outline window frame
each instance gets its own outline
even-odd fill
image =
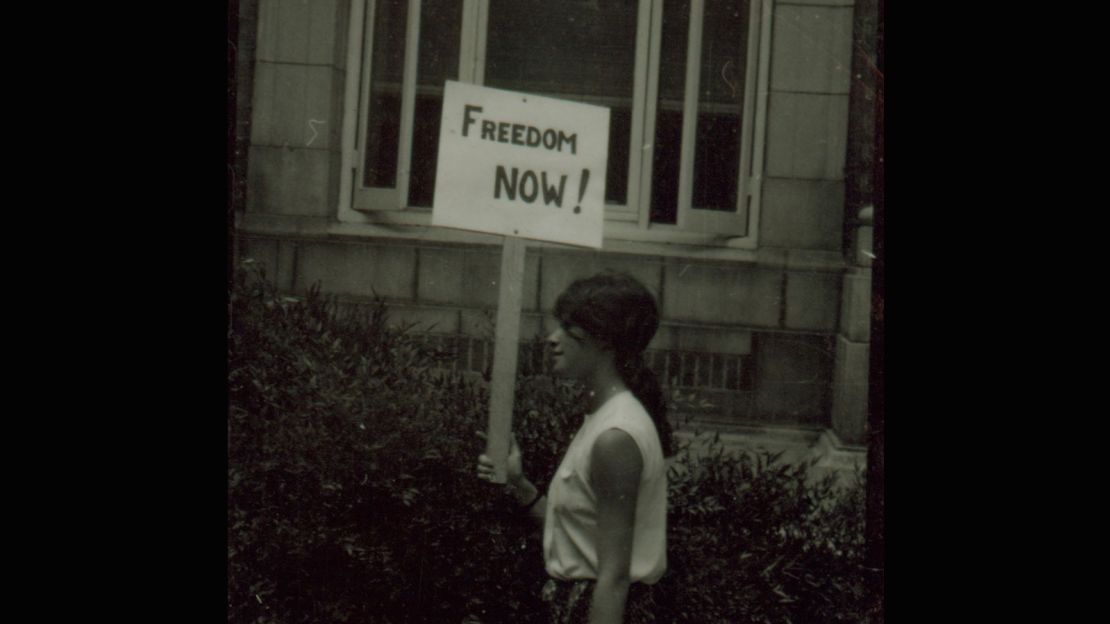
[[[626,204],[605,204],[604,239],[694,245],[757,250],[769,89],[770,43],[774,0],[751,0],[742,111],[736,211],[732,212],[697,209],[691,205],[700,73],[701,37],[705,0],[690,0],[677,213],[676,224],[650,223],[652,148],[633,149],[655,135],[662,26],[663,0],[638,0],[627,195]],[[431,208],[407,206],[417,80],[421,0],[409,0],[406,28],[397,175],[394,188],[363,187],[365,124],[368,119],[373,26],[377,0],[351,0],[343,121],[338,219],[343,223],[391,226],[426,226],[432,239]],[[490,0],[462,0],[458,80],[483,85]]]

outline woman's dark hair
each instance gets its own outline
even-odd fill
[[[656,376],[644,363],[643,352],[657,331],[659,324],[659,313],[655,299],[642,283],[629,275],[622,273],[608,271],[574,282],[557,298],[554,313],[561,323],[580,327],[593,338],[614,351],[616,365],[622,379],[651,416],[659,436],[664,456],[673,456],[672,430],[666,416],[666,400]]]

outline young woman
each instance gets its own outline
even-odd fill
[[[508,487],[518,503],[543,524],[543,549],[549,581],[543,590],[544,600],[550,602],[553,622],[603,624],[640,620],[638,614],[649,612],[651,599],[646,587],[658,581],[666,569],[667,456],[671,455],[671,431],[665,416],[665,401],[656,378],[643,364],[642,354],[658,327],[658,310],[655,300],[641,283],[625,274],[605,273],[573,282],[556,301],[555,315],[560,324],[547,338],[555,374],[575,379],[587,388],[586,414],[545,494],[522,474],[521,453],[514,439],[511,445],[507,469]],[[479,456],[479,477],[492,480],[493,466],[488,456]]]

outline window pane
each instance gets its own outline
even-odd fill
[[[631,127],[631,111],[629,106],[610,107],[610,130],[607,169],[606,188],[606,202],[621,205],[625,204],[627,200],[630,137]]]
[[[418,57],[417,84],[412,145],[408,206],[432,207],[434,193],[444,81],[458,79],[459,56],[462,14],[462,0],[423,0],[421,7],[420,42]]]
[[[533,0],[490,0],[485,75],[486,86],[531,93],[611,107],[606,202],[622,204],[627,201],[628,164],[638,2],[600,2]]]
[[[393,187],[396,183],[398,145],[399,141],[402,80],[407,7],[407,0],[379,0],[376,4],[373,30],[370,83],[369,108],[365,149],[364,185],[375,187]]]
[[[657,223],[676,223],[682,126],[689,16],[689,1],[673,2],[663,2],[662,37],[660,56],[655,135],[653,142],[652,192],[651,201],[651,221]]]
[[[744,95],[749,7],[748,1],[706,0],[703,27],[694,165],[692,206],[696,208],[735,212],[737,208],[738,178],[742,108]]]

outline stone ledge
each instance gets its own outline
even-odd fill
[[[824,6],[851,7],[855,5],[855,0],[779,0],[775,5],[782,6]]]
[[[866,469],[866,447],[843,444],[832,430],[824,430],[765,426],[746,424],[715,424],[694,422],[677,428],[674,436],[681,442],[691,442],[689,451],[695,453],[704,448],[715,432],[727,452],[763,450],[782,453],[781,462],[795,464],[807,461],[814,461],[809,478],[814,481],[835,473],[841,486],[855,485],[857,470],[860,474]]]
[[[450,249],[467,249],[485,246],[499,246],[502,239],[494,235],[421,225],[380,223],[340,223],[331,215],[274,214],[249,211],[237,216],[236,229],[242,235],[289,238],[355,241],[376,244],[419,244],[423,246]],[[649,257],[664,260],[672,258],[705,266],[732,267],[743,265],[778,271],[785,269],[836,272],[845,270],[848,266],[841,252],[818,249],[808,249],[764,241],[757,250],[733,249],[724,247],[686,245],[674,242],[621,240],[606,237],[601,254],[617,256]],[[578,249],[551,243],[528,241],[529,254],[536,250],[545,255],[597,253],[592,250]]]
[[[715,433],[727,451],[750,451],[763,450],[783,453],[781,460],[788,463],[795,463],[806,460],[811,449],[821,436],[819,430],[742,424],[711,423],[694,421],[679,427],[675,432],[677,439],[691,443],[691,450],[695,452],[706,445]]]
[[[818,460],[814,468],[826,472],[836,472],[851,479],[847,482],[851,484],[857,471],[862,472],[866,469],[867,455],[867,448],[863,446],[846,444],[841,441],[833,430],[829,429],[823,432],[810,451],[810,458]]]

